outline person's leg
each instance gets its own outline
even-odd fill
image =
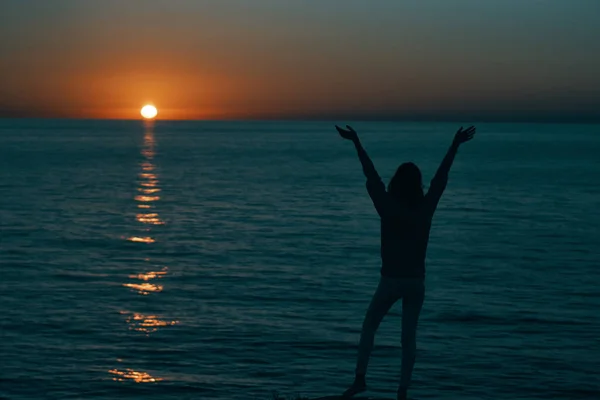
[[[424,300],[424,294],[425,290],[423,281],[415,284],[411,284],[411,287],[405,291],[402,303],[402,358],[400,383],[398,391],[398,400],[406,399],[408,388],[410,384],[413,369],[416,357],[416,336],[418,321]]]
[[[342,396],[349,397],[366,390],[365,376],[370,356],[374,343],[374,336],[383,318],[398,298],[398,294],[393,284],[384,278],[382,278],[372,299],[362,324],[362,330],[360,338],[355,372],[356,376],[353,384]]]

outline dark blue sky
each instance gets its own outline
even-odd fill
[[[89,0],[2,0],[0,4],[0,116],[61,116],[115,118],[137,118],[139,108],[148,101],[156,104],[164,118],[322,117],[520,119],[600,119],[600,0],[369,0],[229,0]]]

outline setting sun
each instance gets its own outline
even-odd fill
[[[141,114],[144,118],[149,119],[156,117],[157,113],[158,113],[156,107],[155,107],[151,105],[145,105],[141,110]]]

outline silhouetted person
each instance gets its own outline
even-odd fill
[[[349,126],[345,129],[335,126],[342,138],[353,141],[366,178],[366,188],[381,219],[381,255],[382,263],[379,283],[365,316],[359,343],[355,380],[352,385],[342,396],[349,397],[366,390],[365,376],[371,351],[373,347],[375,334],[383,318],[395,302],[402,298],[402,360],[400,381],[397,398],[406,399],[415,360],[416,346],[416,329],[424,298],[425,259],[432,219],[438,203],[447,184],[448,174],[458,149],[461,144],[472,139],[475,133],[473,126],[465,130],[459,129],[446,155],[432,180],[428,192],[424,195],[421,172],[414,163],[405,163],[399,166],[388,186],[387,191],[372,162],[360,142],[357,133]]]

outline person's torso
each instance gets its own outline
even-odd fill
[[[409,218],[381,218],[381,253],[382,263],[381,274],[388,277],[407,278],[423,278],[425,274],[425,260],[432,218],[425,210],[425,207],[421,207]]]

